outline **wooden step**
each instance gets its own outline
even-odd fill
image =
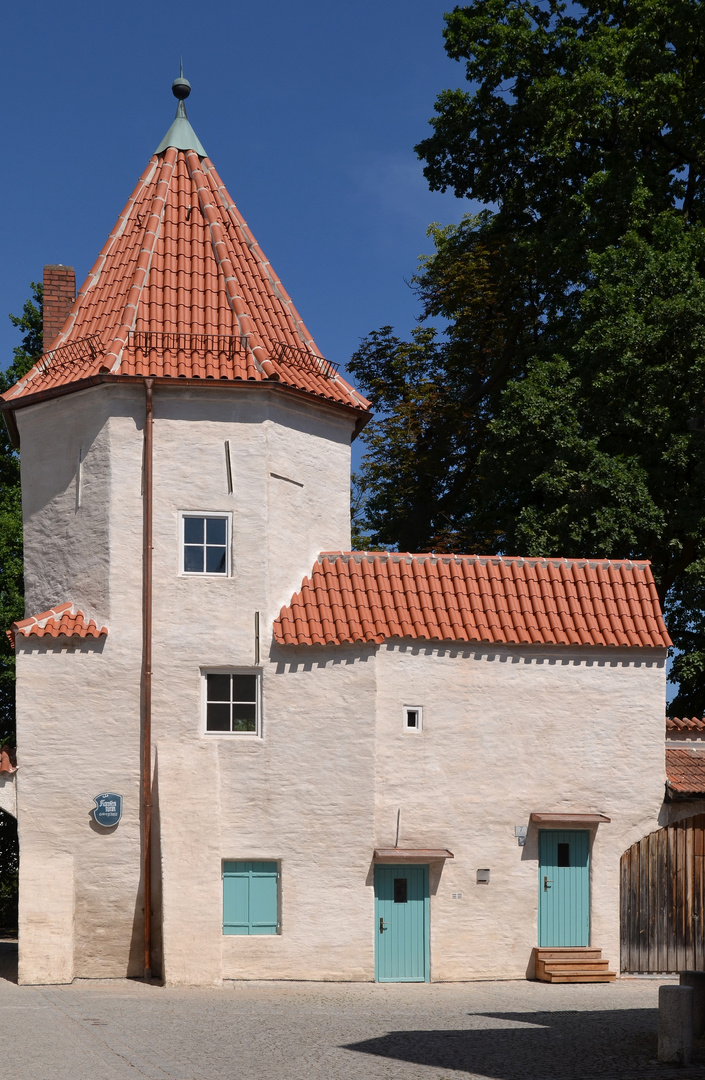
[[[535,962],[548,972],[560,973],[569,970],[600,971],[606,971],[610,968],[607,960],[563,960],[559,961],[553,960],[543,960],[539,959]]]
[[[609,966],[607,961],[600,961],[592,963],[568,962],[559,964],[540,961],[536,962],[535,974],[536,978],[547,981],[552,981],[552,977],[571,974],[591,974],[600,975],[609,973]]]
[[[596,959],[600,959],[602,955],[602,948],[590,947],[537,947],[534,951],[537,958],[545,959],[549,958],[562,959],[575,957]]]
[[[609,970],[608,961],[602,959],[602,949],[590,947],[540,947],[533,950],[535,978],[540,981],[565,983],[570,982],[610,982],[616,980],[616,973]]]
[[[616,980],[616,972],[608,972],[600,974],[589,974],[576,972],[568,974],[554,975],[549,978],[542,980],[552,983],[604,983],[611,982]]]

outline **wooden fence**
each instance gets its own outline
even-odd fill
[[[621,858],[621,970],[626,973],[661,973],[705,968],[705,813],[679,821],[652,833],[633,845]]]

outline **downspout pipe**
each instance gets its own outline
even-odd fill
[[[152,926],[151,827],[152,823],[152,748],[151,725],[152,691],[153,555],[153,396],[154,380],[148,377],[145,382],[144,470],[143,477],[143,653],[141,689],[142,737],[142,842],[144,914],[144,981],[151,982]]]

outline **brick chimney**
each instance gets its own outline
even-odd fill
[[[76,293],[75,272],[73,267],[60,265],[45,265],[43,273],[43,343],[44,351],[48,351],[54,340],[60,332],[73,305]]]

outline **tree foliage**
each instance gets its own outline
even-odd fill
[[[19,457],[9,438],[5,424],[0,424],[0,744],[9,741],[14,742],[15,721],[14,702],[14,656],[5,632],[14,621],[24,616],[22,524]],[[32,297],[25,302],[21,316],[9,315],[11,322],[22,334],[21,343],[13,349],[13,360],[4,372],[0,372],[0,392],[4,392],[28,371],[42,352],[42,284],[31,283]]]
[[[681,687],[674,708],[702,714],[705,695],[705,438],[687,426],[705,408],[705,4],[672,0],[561,4],[554,0],[478,0],[445,16],[446,51],[464,65],[469,87],[440,94],[430,136],[417,146],[430,187],[474,198],[488,208],[451,227],[432,226],[433,253],[422,261],[415,280],[421,307],[420,325],[405,342],[388,326],[366,337],[349,367],[380,413],[364,434],[368,450],[360,480],[365,495],[361,523],[374,542],[414,549],[502,551],[544,555],[650,558],[675,643],[682,651],[673,668]]]
[[[0,934],[16,934],[18,923],[19,844],[18,839],[17,820],[7,812],[0,811]]]

